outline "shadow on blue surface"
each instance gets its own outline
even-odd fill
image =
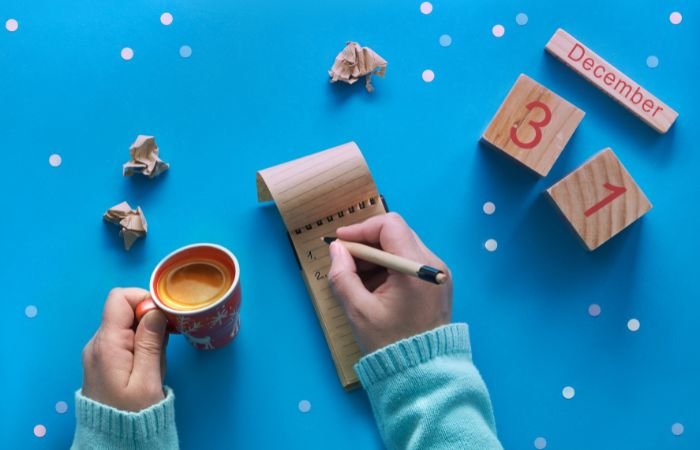
[[[624,136],[626,147],[634,148],[637,156],[644,158],[651,158],[662,167],[670,164],[673,157],[673,143],[678,123],[674,124],[667,133],[663,134],[656,131],[619,103],[615,101],[597,88],[548,54],[539,59],[542,69],[553,82],[549,86],[553,91],[587,112],[580,126],[591,126],[588,122],[595,121],[597,127],[602,127],[617,135]],[[591,157],[600,150],[609,146],[613,147],[613,151],[617,150],[612,143],[601,142],[600,148],[589,149]],[[643,81],[632,76],[632,79],[644,85]],[[683,121],[679,111],[679,118],[678,122]],[[628,166],[627,170],[632,172]]]

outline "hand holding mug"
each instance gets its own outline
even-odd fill
[[[164,399],[163,382],[166,369],[165,349],[167,344],[166,321],[165,315],[158,311],[148,312],[134,329],[136,305],[150,296],[148,291],[136,288],[117,288],[110,292],[104,307],[102,322],[98,330],[83,350],[83,365],[84,371],[82,392],[86,397],[121,410],[132,411],[140,411]]]

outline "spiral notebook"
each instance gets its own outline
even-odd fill
[[[257,173],[258,202],[274,200],[286,226],[314,307],[322,328],[343,387],[348,390],[357,386],[358,379],[353,367],[362,355],[355,340],[348,320],[341,306],[331,292],[327,278],[330,265],[328,247],[320,237],[333,235],[338,227],[361,222],[370,217],[386,213],[385,206],[377,190],[367,165],[358,147],[353,141],[315,154],[262,170]]]

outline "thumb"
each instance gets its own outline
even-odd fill
[[[148,386],[152,383],[161,386],[162,382],[161,372],[162,368],[161,362],[162,356],[165,350],[164,346],[167,320],[164,314],[157,310],[152,310],[145,315],[139,323],[135,333],[134,352],[134,361],[132,375],[131,379],[143,385]]]
[[[331,266],[328,276],[330,287],[347,312],[349,308],[355,309],[366,310],[374,295],[368,291],[356,271],[356,267],[354,259],[347,249],[340,242],[332,242],[329,249],[331,260]]]

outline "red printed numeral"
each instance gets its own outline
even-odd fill
[[[544,103],[537,100],[529,103],[525,107],[529,110],[535,108],[539,108],[544,112],[545,116],[541,121],[528,121],[528,123],[535,131],[535,136],[530,142],[524,142],[520,141],[517,135],[518,125],[512,125],[510,132],[510,139],[519,147],[526,149],[531,149],[537,146],[540,142],[542,138],[542,129],[551,122],[552,114],[550,108]]]
[[[585,217],[589,217],[594,214],[602,208],[610,203],[625,193],[628,190],[623,186],[616,186],[609,183],[605,183],[604,186],[610,193],[610,194],[584,212]]]

